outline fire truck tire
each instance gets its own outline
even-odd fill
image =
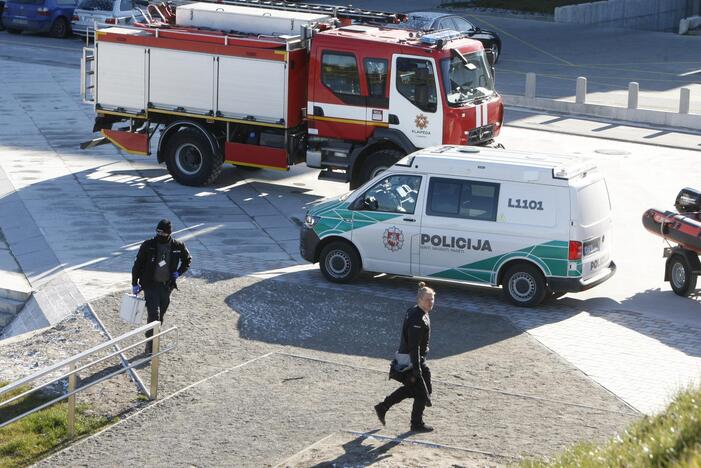
[[[683,255],[675,255],[670,259],[669,270],[670,275],[669,278],[670,286],[677,295],[685,297],[692,293],[695,290],[697,281],[697,275],[692,272],[692,267]]]
[[[341,241],[334,241],[324,247],[321,252],[319,259],[320,269],[325,278],[331,282],[340,283],[347,283],[353,280],[357,276],[361,269],[361,261],[359,256],[355,249],[349,243]]]
[[[170,138],[166,145],[165,158],[166,165],[169,172],[177,182],[189,186],[202,186],[211,185],[221,173],[223,162],[221,154],[215,153],[208,138],[200,131],[194,128],[184,127]]]
[[[383,149],[370,154],[366,157],[361,168],[359,184],[360,185],[372,179],[380,173],[386,170],[406,155],[399,150],[389,149]]]
[[[507,270],[504,276],[502,287],[505,297],[514,304],[521,307],[533,307],[539,305],[545,298],[547,291],[545,280],[540,270],[534,265],[527,263],[518,263]]]

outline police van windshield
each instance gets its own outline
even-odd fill
[[[492,95],[494,91],[494,82],[483,51],[476,52],[464,55],[455,49],[451,58],[442,60],[441,65],[442,76],[444,81],[444,87],[448,104],[453,107],[462,105]]]

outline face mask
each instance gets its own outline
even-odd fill
[[[170,236],[157,235],[156,238],[158,243],[165,243],[169,242],[170,238]]]

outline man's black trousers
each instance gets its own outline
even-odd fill
[[[171,291],[170,286],[166,283],[156,283],[148,287],[144,288],[144,293],[147,311],[148,323],[155,321],[163,322],[165,314],[170,303],[170,295]],[[154,331],[149,329],[146,333],[146,337],[151,337]]]
[[[421,388],[421,382],[412,382],[407,379],[402,386],[386,397],[383,403],[386,409],[387,409],[407,398],[414,398],[411,416],[411,425],[415,426],[423,424],[423,413],[426,406],[426,401],[423,390]],[[423,379],[430,394],[432,392],[431,375],[430,369],[426,366],[422,366],[422,371]]]

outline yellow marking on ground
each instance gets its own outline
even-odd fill
[[[484,23],[488,25],[493,29],[520,42],[521,42],[529,47],[553,58],[562,63],[569,65],[574,65],[567,60],[553,54],[506,31],[502,29],[478,15],[464,15],[467,17],[476,17],[481,19],[478,21]]]

